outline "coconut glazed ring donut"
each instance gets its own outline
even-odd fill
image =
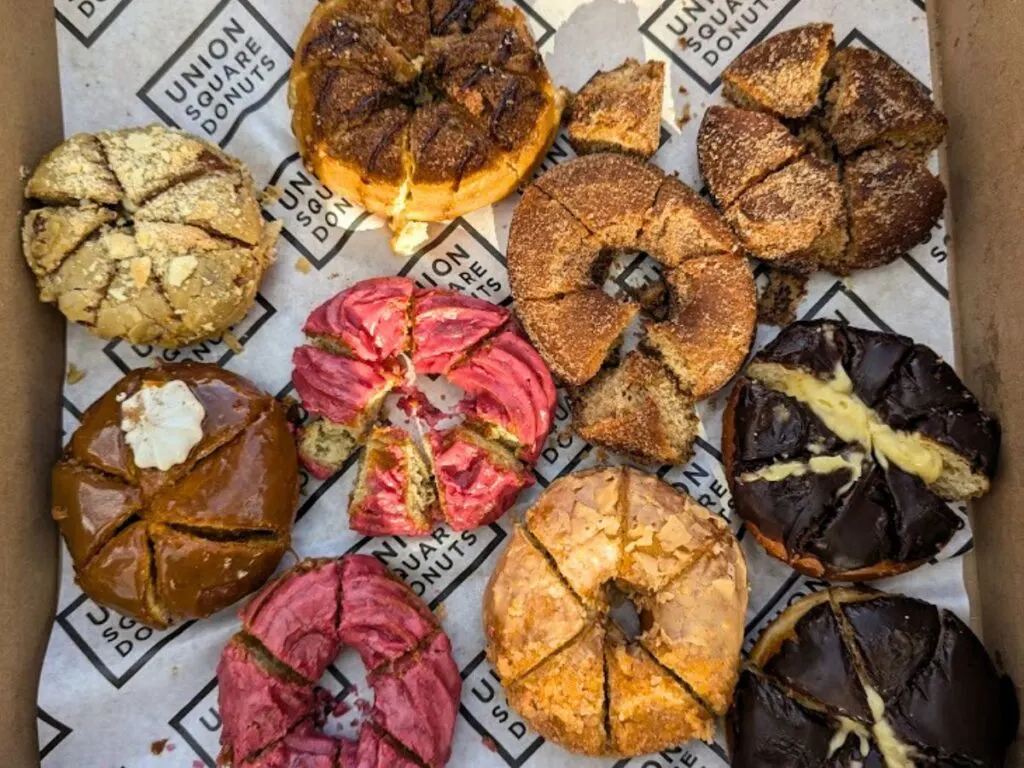
[[[505,686],[508,701],[534,729],[568,749],[590,755],[637,755],[658,751],[694,738],[711,739],[714,717],[726,712],[735,684],[747,602],[746,566],[741,550],[725,523],[687,496],[652,475],[619,467],[596,469],[563,477],[552,484],[529,511],[525,526],[516,530],[492,576],[485,595],[484,618],[488,657]],[[635,602],[644,632],[630,640],[608,615],[624,594]]]
[[[372,556],[351,555],[337,560],[305,560],[260,591],[241,612],[243,627],[225,646],[218,668],[218,704],[223,725],[221,761],[231,765],[261,768],[300,765],[352,768],[438,768],[449,761],[462,681],[453,658],[450,641],[425,603]],[[331,738],[317,731],[334,701],[316,684],[330,663],[346,645],[356,650],[368,671],[368,681],[375,694],[374,704],[356,742]]]
[[[1000,768],[1017,728],[1017,704],[1012,681],[1000,676],[978,638],[953,613],[917,599],[867,590],[837,587],[810,594],[787,608],[765,631],[750,654],[750,665],[742,674],[728,722],[728,739],[734,768],[786,768],[810,766],[881,768],[885,766],[980,766]]]
[[[295,350],[293,383],[305,409],[315,418],[300,433],[300,460],[316,477],[325,478],[338,471],[358,445],[366,444],[365,454],[349,510],[350,527],[367,535],[428,534],[435,520],[443,520],[459,531],[492,523],[513,504],[518,492],[532,483],[531,465],[536,461],[551,428],[555,398],[554,384],[545,362],[509,320],[509,311],[488,302],[443,289],[418,290],[409,278],[387,277],[362,281],[313,310],[303,329],[312,342]],[[462,425],[443,430],[430,428],[424,439],[425,457],[410,436],[396,427],[374,426],[386,395],[401,391],[408,408],[427,411],[425,421],[430,426],[432,406],[409,379],[418,375],[442,375],[468,393],[456,409],[466,417]]]
[[[999,423],[983,411],[950,366],[929,349],[903,336],[860,329],[826,321],[792,323],[754,357],[731,397],[723,419],[723,459],[737,511],[766,551],[807,575],[839,580],[864,580],[895,575],[913,569],[936,554],[962,525],[945,500],[963,500],[987,493],[997,463],[1000,438]]]
[[[659,461],[680,462],[687,458],[696,428],[696,419],[675,425],[673,416],[686,411],[694,401],[717,391],[737,372],[749,350],[756,324],[756,291],[751,273],[735,237],[713,209],[686,185],[651,165],[616,154],[594,154],[554,167],[527,189],[514,214],[509,236],[508,269],[517,313],[531,339],[558,378],[575,387],[593,383],[576,392],[575,429],[586,439]],[[640,307],[613,299],[600,289],[611,253],[620,250],[645,251],[664,267],[671,306],[668,320],[645,319],[641,361],[634,354],[626,369],[597,376]],[[668,438],[644,451],[628,438],[631,433],[646,433],[663,432]],[[641,393],[616,405],[609,391],[626,389]]]

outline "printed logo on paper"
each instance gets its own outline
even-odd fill
[[[37,708],[37,724],[39,751],[39,758],[42,762],[72,731],[70,727],[61,722],[41,708]]]
[[[709,94],[719,89],[721,72],[739,53],[768,36],[800,0],[665,0],[654,14],[641,25],[640,31]]]
[[[421,289],[438,287],[452,290],[495,303],[504,305],[511,301],[505,259],[501,252],[465,220],[460,217],[447,226],[438,236],[413,256],[398,274],[412,278]]]
[[[111,340],[104,348],[105,353],[125,375],[135,368],[150,365],[157,361],[164,362],[180,362],[188,360],[224,365],[241,350],[277,311],[262,294],[257,294],[253,308],[240,323],[230,328],[227,334],[215,337],[181,349],[167,349],[159,346],[131,344],[123,339]]]
[[[77,39],[88,49],[116,19],[133,0],[55,0],[55,14],[58,21]]]
[[[820,590],[828,588],[828,582],[821,580],[811,579],[791,571],[791,575],[779,589],[757,611],[747,622],[743,653],[747,654],[756,642],[765,628],[778,618],[783,611],[801,599]]]
[[[717,742],[708,744],[698,741],[692,741],[681,747],[675,747],[652,755],[625,760],[615,764],[613,768],[727,768],[729,761],[726,749]]]
[[[167,123],[224,146],[230,141],[244,118],[265,104],[287,80],[293,51],[276,30],[256,11],[248,0],[223,0],[139,91],[138,96]]]
[[[818,319],[830,319],[854,326],[888,332],[893,332],[892,328],[858,295],[838,279],[806,312],[801,319],[805,320]]]
[[[115,688],[120,688],[150,661],[164,647],[194,622],[186,622],[166,630],[153,629],[96,604],[83,594],[57,616],[57,622],[93,665]]]
[[[512,768],[522,767],[543,743],[544,739],[529,729],[508,703],[500,679],[486,659],[485,654],[482,650],[462,673],[463,683],[460,712],[464,718],[480,735],[488,746]]]
[[[347,554],[372,555],[406,582],[411,589],[433,609],[442,602],[485,562],[507,535],[497,523],[487,526],[457,533],[446,526],[438,526],[428,537],[406,537],[394,536],[364,539],[351,548]]]
[[[183,739],[201,760],[210,768],[215,768],[216,758],[220,750],[220,735],[222,723],[218,707],[218,680],[214,678],[207,683],[185,706],[170,719],[169,724]],[[344,699],[353,688],[346,678],[332,665],[321,680],[319,684],[337,699]]]
[[[270,185],[280,191],[279,198],[263,208],[264,217],[270,221],[282,221],[282,236],[318,270],[327,265],[344,247],[352,235],[369,216],[368,212],[324,187],[304,166],[299,154],[295,153],[284,161],[275,171],[270,180]]]
[[[572,471],[590,450],[592,446],[577,435],[570,427],[572,415],[568,396],[565,390],[560,388],[557,392],[553,423],[549,436],[534,468],[534,473],[541,485],[546,486],[562,475]]]
[[[663,480],[689,495],[705,508],[729,520],[733,504],[722,466],[716,450],[699,437],[694,446],[694,458],[685,466],[671,466],[661,476]]]

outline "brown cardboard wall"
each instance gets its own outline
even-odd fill
[[[4,683],[4,700],[0,708],[0,752],[4,766],[38,765],[35,706],[37,682],[54,605],[57,577],[57,538],[48,513],[48,472],[60,445],[60,385],[63,368],[63,324],[55,311],[42,307],[36,299],[32,280],[22,258],[18,229],[21,207],[21,167],[32,167],[41,155],[60,140],[62,131],[53,6],[51,0],[2,0],[4,24],[0,25],[0,185],[0,315],[0,335],[4,348],[0,371],[0,510],[0,624],[4,629],[3,651],[0,655],[0,678]]]
[[[950,280],[959,363],[964,379],[987,407],[999,415],[1003,427],[1002,462],[992,493],[974,505],[972,514],[981,605],[976,607],[987,647],[1016,681],[1020,699],[1024,680],[1024,460],[1024,57],[1019,36],[1024,27],[1024,4],[1015,0],[929,0],[941,100],[951,123],[944,157],[952,214],[947,223],[952,240]],[[1018,739],[1011,766],[1024,766],[1024,744]]]

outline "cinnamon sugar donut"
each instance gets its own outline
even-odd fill
[[[737,677],[747,600],[746,565],[740,548],[724,521],[656,477],[633,469],[599,468],[563,477],[553,483],[528,512],[525,526],[516,529],[491,578],[485,595],[484,618],[488,658],[503,682],[510,705],[539,733],[572,751],[592,755],[637,755],[661,750],[694,738],[711,739],[714,718],[726,712]],[[617,626],[609,611],[626,595],[634,601],[644,631],[632,640]]]
[[[241,612],[243,628],[227,643],[218,666],[218,705],[222,723],[220,762],[239,768],[275,768],[298,765],[331,768],[338,765],[365,768],[439,768],[449,761],[462,681],[453,658],[450,641],[427,606],[408,587],[371,556],[353,555],[336,560],[305,560],[260,591]],[[328,737],[319,730],[333,704],[330,695],[315,685],[344,646],[358,651],[376,699],[356,742]]]
[[[303,329],[312,343],[295,349],[293,383],[305,409],[314,417],[299,433],[300,460],[316,477],[325,478],[337,472],[359,445],[367,447],[349,509],[350,528],[370,535],[425,535],[439,519],[461,531],[496,521],[514,502],[520,490],[533,483],[531,471],[551,428],[555,398],[554,384],[544,361],[509,321],[509,312],[499,306],[443,289],[418,290],[409,278],[387,277],[361,281],[313,310]],[[419,375],[442,375],[468,393],[456,409],[465,419],[460,426],[439,430],[428,417],[422,449],[402,429],[375,424],[388,393],[401,393],[409,410],[433,408],[408,377]]]

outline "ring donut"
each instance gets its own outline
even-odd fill
[[[574,428],[586,439],[649,459],[676,463],[687,459],[696,431],[695,418],[676,425],[671,415],[692,409],[692,403],[718,390],[738,371],[750,348],[756,325],[756,288],[738,241],[716,212],[686,185],[651,165],[615,153],[583,156],[549,170],[527,189],[514,214],[509,233],[508,268],[517,314],[535,346],[558,378],[576,388]],[[646,252],[663,267],[670,306],[667,320],[643,319],[642,362],[634,356],[628,371],[600,372],[640,308],[635,302],[620,302],[600,290],[613,253],[621,250]],[[669,436],[644,450],[630,436],[655,431]],[[633,389],[637,396],[618,400],[607,390]]]
[[[444,289],[417,290],[411,278],[385,277],[361,281],[313,310],[303,329],[311,342],[294,350],[293,383],[305,409],[313,418],[299,433],[299,459],[314,476],[324,479],[337,472],[360,444],[366,448],[349,511],[350,528],[369,535],[427,535],[435,521],[442,520],[460,531],[495,522],[513,503],[519,491],[533,483],[531,471],[552,426],[555,397],[554,383],[545,362],[510,321],[506,308]],[[428,428],[422,452],[410,435],[395,427],[376,424],[385,398],[392,392],[404,394],[403,401],[429,424],[433,407],[414,383],[415,376],[440,375],[468,393],[456,410],[465,417],[462,424],[449,429]]]
[[[220,761],[231,766],[250,768],[285,768],[296,766],[359,768],[440,768],[449,760],[462,683],[447,636],[425,603],[375,558],[353,554],[342,559],[304,560],[256,594],[240,614],[243,627],[225,646],[218,668],[218,703],[222,724]],[[376,699],[356,742],[328,737],[319,730],[334,701],[315,684],[344,647],[356,649],[366,669]]]
[[[595,469],[563,477],[553,483],[528,512],[524,527],[517,528],[497,565],[485,593],[484,620],[488,658],[503,683],[509,703],[536,731],[566,748],[583,754],[633,756],[658,751],[694,738],[711,739],[714,719],[728,708],[736,678],[747,603],[746,565],[740,547],[723,520],[656,477],[636,470],[616,467]],[[609,613],[625,596],[635,601],[643,631],[631,640]]]

